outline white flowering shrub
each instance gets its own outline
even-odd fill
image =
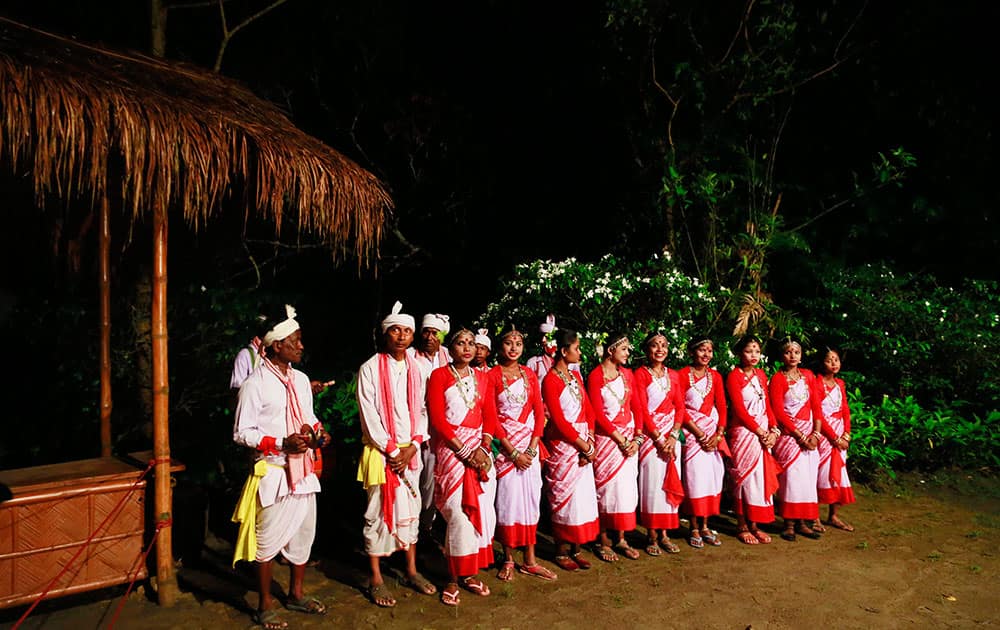
[[[1000,399],[1000,379],[996,378],[1000,363],[1000,288],[994,281],[967,280],[958,287],[941,286],[930,276],[895,272],[882,265],[867,265],[838,273],[820,276],[820,296],[802,301],[800,306],[807,320],[804,324],[825,338],[834,340],[847,349],[844,368],[864,374],[864,389],[870,396],[913,397],[926,404],[941,402],[951,406],[966,404],[976,411],[995,410]]]
[[[632,357],[640,358],[639,344],[649,331],[660,330],[667,336],[670,346],[672,367],[683,365],[686,361],[685,345],[692,335],[719,328],[724,336],[727,327],[718,323],[725,290],[710,287],[680,271],[667,255],[653,255],[650,259],[640,261],[626,260],[609,254],[595,262],[584,262],[572,257],[562,261],[538,260],[516,266],[510,276],[501,280],[500,293],[479,318],[480,324],[496,332],[512,323],[527,334],[526,356],[538,353],[540,337],[538,327],[549,312],[555,315],[557,327],[574,329],[580,334],[585,366],[594,366],[598,360],[597,351],[608,334],[618,331],[627,333],[636,348]],[[731,354],[722,348],[728,345],[728,338],[719,337],[716,358],[718,364],[732,363]]]

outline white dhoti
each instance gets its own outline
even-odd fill
[[[396,489],[392,511],[392,529],[386,522],[386,518],[383,510],[382,485],[370,486],[367,491],[368,500],[363,531],[366,553],[370,556],[388,556],[398,550],[404,550],[417,543],[422,505],[422,496],[418,488],[422,470],[420,466],[416,469],[406,469],[403,474],[416,494],[415,497],[406,484],[401,482]]]
[[[315,536],[316,524],[316,495],[310,494],[289,494],[276,500],[272,505],[263,508],[259,503],[256,518],[256,529],[257,545],[256,562],[270,562],[280,552],[292,565],[303,565],[308,561]]]

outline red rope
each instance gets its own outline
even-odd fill
[[[131,592],[138,575],[138,570],[145,564],[149,554],[155,544],[160,531],[164,528],[172,525],[172,519],[162,519],[157,522],[155,530],[151,540],[146,549],[139,555],[130,572],[132,576],[129,582],[128,588],[122,597],[108,626],[109,630],[113,629],[128,597]]]
[[[62,569],[48,584],[40,595],[13,625],[11,630],[17,630],[24,621],[45,597],[62,576],[66,573],[84,550],[89,546],[93,539],[112,518],[117,516],[125,502],[135,490],[138,485],[153,466],[152,461],[140,475],[135,482],[103,520],[95,529],[68,562],[64,565]]]

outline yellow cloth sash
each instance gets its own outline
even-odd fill
[[[260,480],[267,472],[268,467],[284,470],[283,466],[271,464],[262,459],[257,461],[252,472],[245,483],[242,493],[231,518],[232,522],[239,523],[239,530],[235,544],[233,560],[233,568],[240,559],[252,562],[256,560],[257,545],[256,532],[256,516],[258,505],[257,497]]]
[[[369,444],[365,444],[362,455],[359,462],[357,480],[362,483],[365,490],[373,486],[382,485],[386,483],[385,460],[381,451]],[[396,446],[401,449],[410,446],[410,443],[400,443]]]

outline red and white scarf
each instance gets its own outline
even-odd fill
[[[264,364],[271,373],[284,385],[286,393],[286,437],[300,433],[304,422],[301,406],[294,385],[293,370],[289,364],[287,374],[283,374],[270,360],[265,358]],[[312,449],[307,449],[304,453],[294,454],[286,453],[287,471],[289,482],[293,492],[297,483],[314,472],[314,458]]]
[[[398,449],[395,427],[393,389],[391,377],[390,355],[380,352],[378,369],[379,375],[379,396],[376,400],[377,410],[389,437],[385,451],[388,454]],[[415,360],[408,354],[404,354],[407,371],[407,399],[410,416],[411,437],[414,436],[419,415],[421,375]],[[390,468],[387,456],[385,462],[385,482],[382,486],[381,493],[384,521],[391,532],[393,530],[394,518],[393,508],[396,490],[400,484],[398,477]],[[417,469],[419,459],[415,456],[409,462],[410,470]]]

